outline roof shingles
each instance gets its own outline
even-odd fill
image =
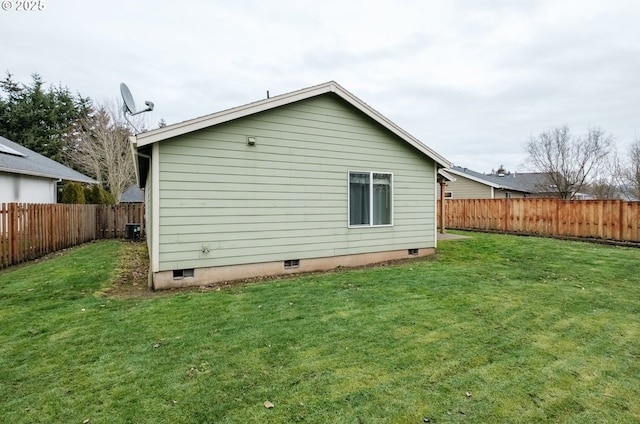
[[[490,174],[489,175],[476,172],[466,168],[456,166],[447,170],[459,175],[471,177],[476,180],[480,180],[485,182],[498,188],[530,193],[542,193],[555,191],[549,185],[549,178],[547,173],[516,173],[500,175]]]
[[[46,178],[66,180],[94,184],[98,181],[31,150],[27,148],[0,136],[0,145],[7,147],[11,150],[16,151],[19,155],[10,153],[0,150],[0,172],[28,175]]]

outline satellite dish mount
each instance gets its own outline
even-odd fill
[[[132,95],[129,89],[125,83],[120,83],[120,89],[123,100],[123,108],[122,108],[124,116],[127,121],[134,129],[138,133],[140,132],[131,121],[128,117],[128,115],[132,116],[140,114],[146,112],[153,111],[154,107],[154,103],[150,101],[145,101],[146,108],[144,110],[136,111],[135,103]]]

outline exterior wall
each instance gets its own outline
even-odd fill
[[[489,198],[501,199],[506,198],[506,193],[510,193],[511,198],[522,198],[527,197],[524,192],[513,190],[509,190],[497,188],[493,188],[490,186],[455,174],[456,181],[448,182],[445,191],[453,193],[451,199],[491,199]]]
[[[277,262],[293,259],[329,258],[377,252],[403,251],[435,247],[435,165],[433,161],[332,94],[327,94],[157,143],[159,178],[157,213],[159,236],[156,242],[158,263],[155,272]],[[393,193],[394,215],[392,227],[348,228],[348,174],[349,170],[393,173]],[[255,137],[256,146],[247,145],[247,136]]]
[[[188,277],[180,279],[174,279],[172,271],[163,271],[155,274],[153,288],[158,289],[164,289],[206,284],[213,285],[223,282],[260,277],[265,277],[331,270],[340,267],[354,267],[394,260],[427,256],[435,253],[435,248],[419,249],[418,254],[408,255],[406,250],[381,252],[300,260],[299,266],[294,268],[285,268],[282,261],[259,263],[255,263],[195,269],[193,277]]]
[[[57,203],[56,188],[57,184],[55,180],[25,175],[0,172],[0,203]]]
[[[455,174],[453,175],[457,179],[452,182],[448,182],[446,187],[445,192],[451,192],[452,194],[451,199],[468,199],[493,198],[492,193],[492,187]]]
[[[530,197],[529,195],[525,196],[525,193],[519,191],[513,190],[498,189],[494,189],[494,198],[497,199],[501,199],[506,198],[506,193],[510,193],[510,198],[521,198]]]

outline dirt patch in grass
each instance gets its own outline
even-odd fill
[[[340,272],[347,269],[352,270],[379,267],[396,266],[405,263],[435,259],[436,255],[432,255],[427,257],[400,259],[350,268],[338,267],[332,270],[284,275],[258,277],[228,281],[191,287],[184,287],[155,291],[149,288],[149,259],[147,245],[143,242],[126,242],[120,265],[113,284],[102,292],[105,296],[125,298],[134,297],[147,297],[180,292],[219,290],[226,287],[258,283],[262,282],[295,278],[307,275],[319,275]]]
[[[148,288],[149,264],[149,259],[147,246],[145,242],[125,242],[125,246],[119,268],[117,270],[115,279],[111,286],[103,292],[105,296],[114,297],[142,297],[151,296],[156,293]]]

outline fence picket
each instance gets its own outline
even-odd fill
[[[90,241],[105,238],[125,238],[125,223],[140,223],[141,236],[144,236],[144,204],[95,205],[40,204],[4,203],[0,205],[0,269],[40,257],[52,252]]]
[[[620,200],[565,200],[552,198],[538,199],[445,199],[445,224],[447,228],[498,231],[556,236],[581,237],[633,242],[640,242],[640,202],[631,202]]]

